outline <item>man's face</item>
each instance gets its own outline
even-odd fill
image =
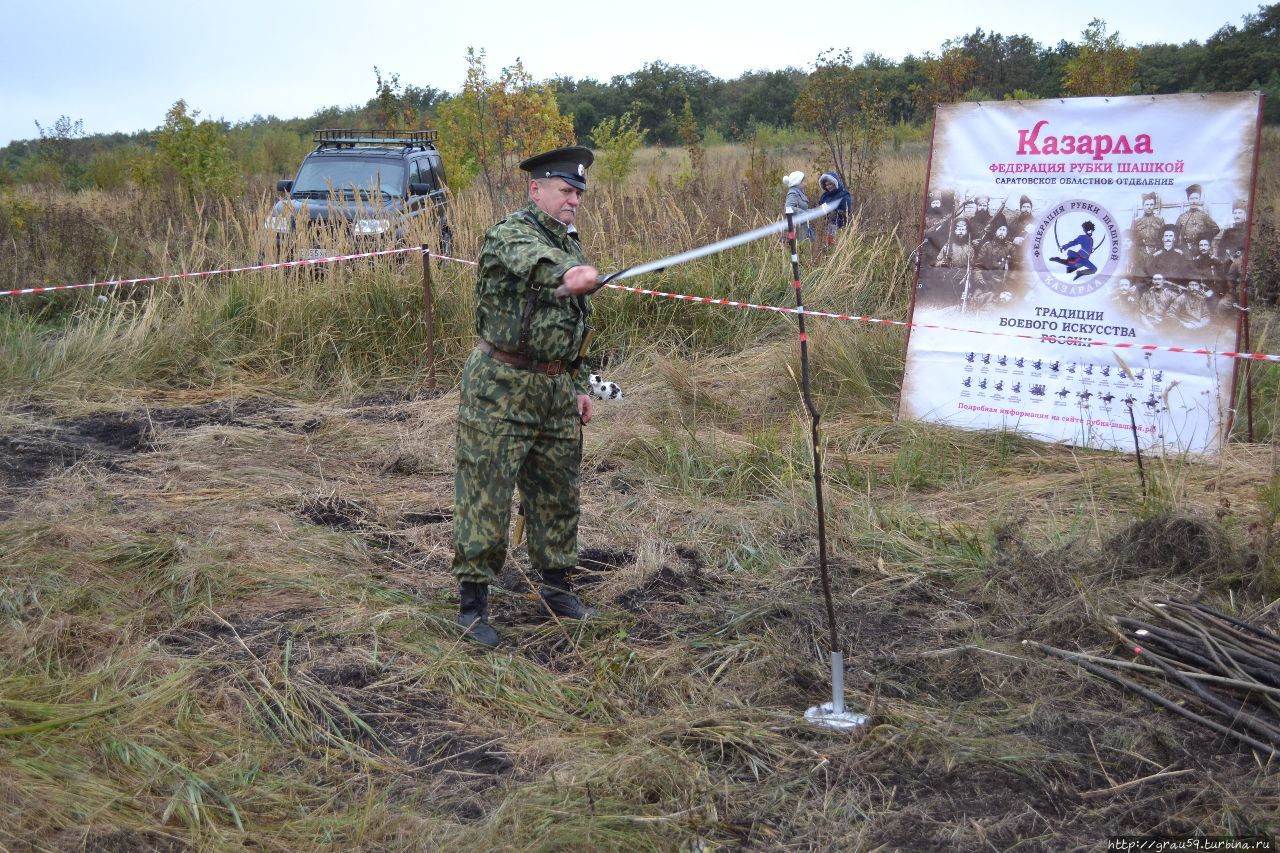
[[[1002,240],[1006,239],[1008,234],[1008,230],[1007,226],[1001,225],[996,230],[995,235],[998,240]]]
[[[539,209],[566,225],[574,224],[576,213],[584,195],[583,191],[571,186],[561,178],[549,177],[530,181],[529,197]]]
[[[1154,215],[1155,205],[1154,199],[1144,199],[1142,204],[1145,217]]]
[[[1201,193],[1193,192],[1188,195],[1188,203],[1192,209],[1199,209],[1202,205],[1202,198]]]
[[[1233,219],[1236,224],[1242,224],[1246,220],[1247,212],[1242,208],[1236,208],[1233,212]]]
[[[1152,276],[1152,284],[1156,287],[1162,287],[1165,281],[1164,277],[1162,273],[1157,273]]]
[[[962,219],[958,219],[955,224],[954,234],[958,237],[962,237],[967,236],[967,225],[966,221]]]
[[[1162,242],[1164,250],[1172,250],[1174,243],[1174,234],[1170,231],[1164,231],[1162,237]]]
[[[1198,249],[1200,253],[1205,254],[1209,253],[1210,247],[1210,243],[1209,239],[1202,239],[1198,241]]]
[[[976,201],[976,207],[978,212],[987,212],[989,208],[989,199],[980,196]]]
[[[1026,202],[1022,204],[1020,209],[1022,213],[1029,214],[1033,212],[1033,206],[1031,202]]]

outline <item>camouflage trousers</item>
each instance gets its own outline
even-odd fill
[[[505,365],[473,351],[463,370],[456,444],[453,573],[460,582],[491,583],[503,566],[508,548],[513,489],[518,486],[524,507],[530,565],[536,571],[567,569],[577,565],[582,436],[573,381],[569,375],[550,376]]]

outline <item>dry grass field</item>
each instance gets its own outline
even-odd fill
[[[1038,444],[1010,432],[974,433],[894,420],[904,338],[901,329],[810,321],[815,396],[821,409],[830,564],[850,702],[872,716],[857,736],[807,726],[802,711],[830,697],[826,619],[819,579],[808,419],[801,400],[794,321],[783,315],[601,292],[596,358],[627,396],[600,403],[585,436],[581,589],[603,616],[580,626],[537,619],[523,547],[514,550],[494,598],[503,647],[488,653],[458,639],[450,565],[456,372],[472,343],[470,266],[434,263],[438,385],[426,381],[420,313],[421,269],[416,259],[113,289],[105,302],[81,293],[0,304],[0,849],[23,850],[353,850],[1098,850],[1118,834],[1271,835],[1280,830],[1280,764],[1022,641],[1131,661],[1112,622],[1174,597],[1204,604],[1280,634],[1280,443],[1276,364],[1255,366],[1255,441],[1234,440],[1213,460],[1147,459],[1145,496],[1130,456]],[[207,268],[267,255],[258,201],[188,211],[126,195],[61,197],[6,196],[12,258],[0,254],[0,276],[27,284]],[[609,270],[732,234],[772,218],[781,171],[822,165],[816,147],[709,149],[707,175],[686,178],[680,152],[647,152],[630,187],[593,194],[582,226],[590,254]],[[887,152],[877,200],[831,253],[804,257],[807,306],[905,320],[924,155]],[[663,290],[785,306],[793,297],[785,252],[766,242],[636,281]],[[475,192],[456,199],[457,256],[470,258],[497,211]],[[1280,138],[1268,133],[1261,206],[1274,223]],[[1254,316],[1253,350],[1280,352],[1273,311]],[[1278,692],[1260,692],[1250,707],[1275,719]],[[1155,688],[1159,676],[1126,669],[1124,676]]]

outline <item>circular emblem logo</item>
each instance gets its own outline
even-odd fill
[[[1096,202],[1084,199],[1070,199],[1055,205],[1037,225],[1032,242],[1032,267],[1038,280],[1054,292],[1064,296],[1083,296],[1097,291],[1105,285],[1119,265],[1121,236],[1117,221],[1106,209]]]
[[[577,166],[577,173],[579,176],[583,176],[585,172],[585,168],[583,164],[579,163]]]

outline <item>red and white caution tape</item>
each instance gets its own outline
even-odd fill
[[[928,324],[811,310],[800,307],[781,307],[732,300],[672,293],[609,283],[605,287],[644,295],[675,299],[683,301],[763,310],[785,314],[797,314],[903,327],[941,330],[971,334],[1005,337],[1044,342],[1045,336]],[[21,295],[64,290],[156,282],[168,280],[202,278],[233,273],[323,264],[347,260],[422,251],[418,246],[387,250],[196,272],[182,273],[138,278],[0,291],[0,296]],[[1055,340],[1071,340],[1079,345],[1145,351],[1160,351],[1280,363],[1280,355],[1227,351],[1148,344],[1122,343],[1072,338],[1055,338]],[[476,266],[476,261],[442,255],[432,255],[434,259]]]
[[[981,335],[1008,337],[1042,342],[1048,337],[1054,337],[1056,342],[1070,340],[1080,345],[1147,351],[1161,351],[1222,357],[1249,360],[1280,362],[1280,355],[1260,353],[1251,353],[1132,343],[1121,343],[1054,336],[1043,336],[927,324],[810,310],[801,308],[771,306],[730,300],[670,293],[607,283],[607,287],[639,294],[676,299],[686,301],[757,309],[777,312],[913,328],[933,329]]]
[[[430,257],[437,260],[442,260],[455,262],[473,266],[477,266],[479,262],[460,258],[456,258],[445,255],[434,254]]]
[[[0,296],[23,295],[67,290],[146,283],[180,279],[205,278],[220,275],[243,272],[323,264],[354,259],[390,255],[411,252],[422,252],[418,246],[311,259],[290,261],[196,272],[187,272],[137,278],[100,281],[76,284],[16,289],[0,292]]]

